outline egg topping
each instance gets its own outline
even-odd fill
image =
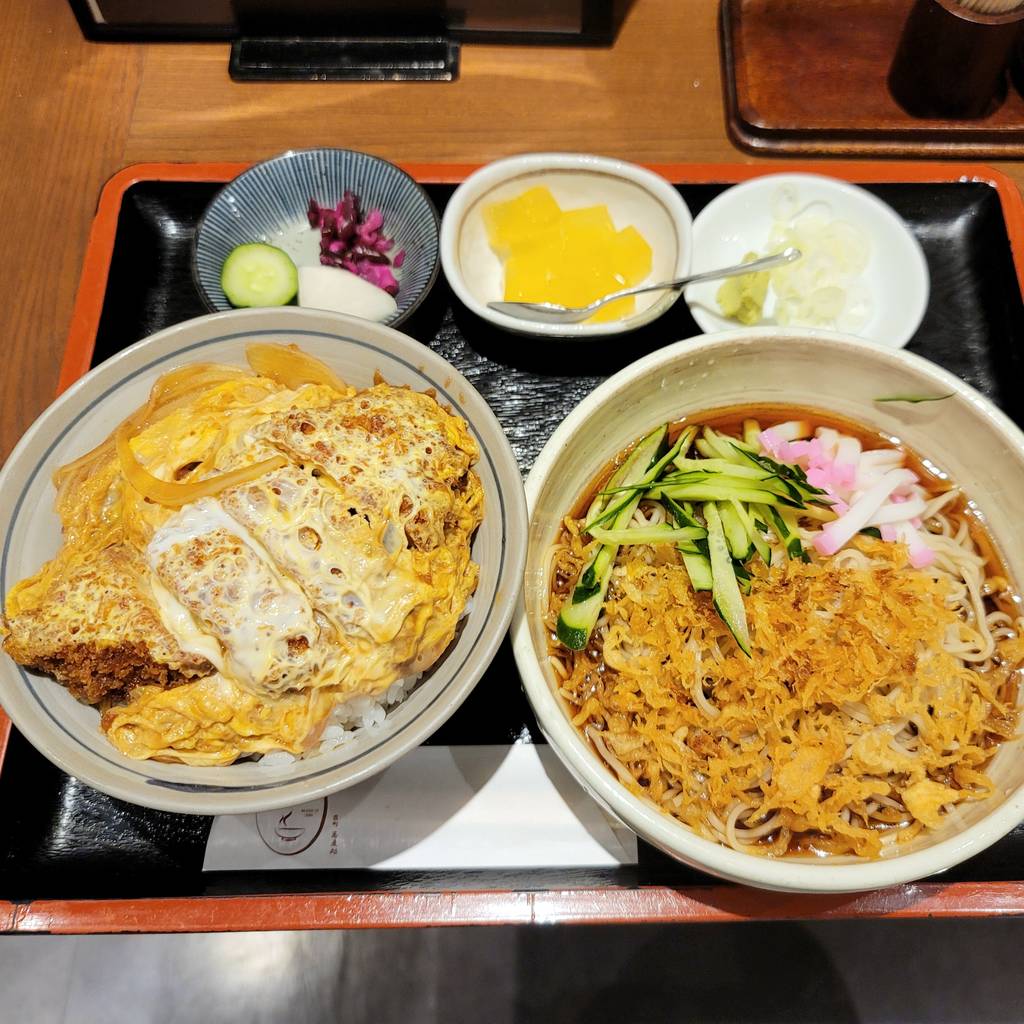
[[[427,670],[447,648],[479,575],[469,545],[483,514],[482,486],[472,467],[479,453],[465,421],[440,406],[435,397],[382,382],[359,392],[298,351],[258,345],[250,360],[259,372],[212,366],[184,368],[160,379],[147,406],[127,419],[107,443],[58,473],[58,505],[66,542],[56,558],[10,592],[0,630],[6,651],[23,663],[50,672],[82,698],[101,705],[107,737],[126,755],[204,765],[231,763],[240,756],[280,749],[300,754],[312,748],[333,709],[355,696],[379,697],[396,681]]]

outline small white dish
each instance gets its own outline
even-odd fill
[[[448,281],[459,300],[478,316],[508,331],[566,338],[583,338],[616,334],[636,329],[665,313],[678,298],[678,291],[638,296],[634,315],[611,322],[568,324],[535,324],[488,308],[487,302],[504,300],[504,272],[502,263],[489,246],[481,211],[486,205],[514,198],[533,186],[546,185],[563,209],[606,204],[617,230],[633,224],[648,242],[653,254],[652,270],[646,281],[654,282],[685,276],[690,269],[693,250],[692,217],[679,192],[660,175],[624,161],[587,154],[535,153],[503,159],[487,165],[470,175],[452,196],[443,215],[440,239],[441,263]]]
[[[846,221],[858,227],[870,241],[871,251],[867,267],[861,277],[872,298],[872,312],[867,321],[853,332],[859,337],[888,347],[901,348],[910,341],[922,320],[928,303],[930,286],[928,268],[921,246],[902,219],[885,203],[862,188],[837,179],[813,174],[777,174],[758,177],[728,189],[709,203],[694,221],[694,273],[739,262],[751,251],[763,256],[774,220],[773,205],[781,187],[793,188],[801,208],[816,203],[830,219]],[[695,320],[705,333],[737,329],[743,325],[722,315],[715,298],[722,282],[713,281],[690,286],[683,293]],[[756,326],[773,326],[774,296],[770,288],[762,322]]]

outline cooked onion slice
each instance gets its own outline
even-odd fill
[[[347,395],[352,389],[321,361],[304,353],[295,345],[286,346],[264,343],[253,343],[246,347],[246,357],[251,367],[260,375],[271,379],[290,389],[295,389],[304,384],[319,384],[327,386]]]
[[[129,428],[131,434],[137,433],[160,417],[193,400],[199,392],[233,380],[252,375],[242,368],[205,363],[184,366],[169,372],[157,380],[146,403],[124,420],[118,429]],[[55,471],[52,479],[58,494],[58,508],[60,501],[60,493],[69,482],[82,479],[113,454],[114,436],[110,435],[95,448]]]
[[[147,471],[136,459],[130,445],[131,424],[126,424],[117,430],[115,440],[121,471],[128,483],[143,497],[166,507],[178,508],[204,497],[213,496],[229,488],[249,482],[263,475],[286,465],[288,459],[279,455],[242,468],[194,482],[178,483],[162,480]]]

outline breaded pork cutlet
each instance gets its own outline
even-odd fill
[[[0,620],[3,649],[20,664],[55,677],[79,699],[94,705],[107,698],[122,698],[136,685],[145,684],[169,687],[213,672],[213,666],[203,658],[185,653],[162,623],[147,583],[143,564],[132,548],[116,543],[72,565],[62,565],[58,571],[42,573],[29,588],[12,594],[13,613]]]

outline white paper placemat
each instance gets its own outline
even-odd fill
[[[609,817],[574,781],[548,746],[424,746],[416,749],[370,781],[290,810],[215,818],[206,848],[204,871],[323,868],[406,870],[609,866],[637,863],[637,841],[633,833]]]

